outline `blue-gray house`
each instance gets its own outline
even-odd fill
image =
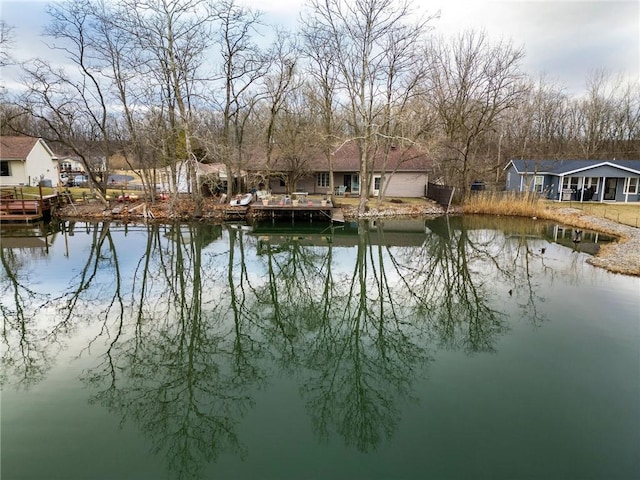
[[[640,160],[511,160],[505,168],[506,172],[506,189],[512,191],[535,191],[547,198],[560,201],[597,201],[636,202],[640,201]]]

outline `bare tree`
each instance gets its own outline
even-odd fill
[[[392,33],[388,38],[384,50],[387,58],[386,62],[385,84],[377,138],[377,146],[381,151],[381,163],[376,170],[380,172],[380,192],[378,196],[379,205],[384,197],[388,183],[385,179],[392,176],[401,165],[402,161],[410,159],[412,155],[407,155],[389,169],[388,161],[390,152],[406,145],[415,151],[414,144],[426,132],[421,128],[415,128],[411,125],[415,117],[411,114],[412,100],[425,93],[422,88],[428,69],[422,49],[417,47],[423,42],[424,28],[404,28]],[[373,182],[373,169],[369,168],[369,184]]]
[[[257,97],[251,94],[251,90],[264,75],[267,67],[263,53],[254,40],[257,29],[262,25],[260,13],[238,5],[235,0],[223,0],[217,5],[216,18],[220,26],[217,41],[221,49],[222,63],[221,79],[224,95],[221,100],[212,95],[222,113],[220,141],[216,153],[219,159],[227,166],[227,194],[230,198],[234,194],[233,179],[234,172],[241,170],[243,162],[243,136],[248,117],[256,104]]]
[[[283,112],[288,95],[299,86],[300,82],[296,74],[298,47],[294,38],[284,31],[279,31],[275,42],[269,55],[271,57],[269,73],[264,78],[265,99],[268,109],[265,130],[265,154],[266,178],[268,183],[272,164],[272,158],[275,146],[279,119]]]
[[[4,20],[0,20],[0,67],[8,65],[12,63],[12,58],[10,50],[14,46],[13,27],[5,22]]]
[[[348,118],[349,134],[358,146],[360,170],[359,174],[360,192],[359,211],[364,213],[368,200],[370,175],[378,137],[380,130],[378,122],[383,114],[385,103],[382,99],[392,71],[388,49],[393,42],[410,36],[418,40],[425,29],[427,20],[420,18],[417,22],[409,23],[413,13],[410,2],[389,0],[366,0],[354,3],[343,0],[311,0],[309,4],[311,21],[307,25],[316,32],[316,37],[328,42],[335,67],[339,73],[338,82],[341,97],[345,99],[343,105]]]
[[[450,42],[440,41],[434,42],[431,47],[432,74],[430,80],[432,95],[430,99],[438,113],[443,134],[443,148],[445,155],[441,164],[441,173],[446,182],[455,184],[467,193],[473,176],[481,172],[477,159],[478,149],[482,145],[483,137],[494,129],[501,115],[509,109],[517,106],[524,88],[522,81],[524,77],[518,68],[524,51],[514,47],[508,42],[502,42],[492,45],[485,32],[467,31]]]
[[[575,139],[580,155],[586,158],[637,158],[638,150],[640,111],[640,97],[637,84],[625,83],[621,77],[616,77],[603,70],[596,70],[587,80],[587,91],[585,96],[574,101],[573,106],[575,114]]]
[[[316,146],[318,137],[315,131],[315,124],[310,121],[305,96],[302,90],[296,90],[286,95],[278,121],[278,127],[274,137],[275,142],[278,146],[275,159],[281,178],[286,182],[288,193],[297,190],[297,182],[313,171],[312,162],[317,155]]]
[[[96,55],[100,56],[109,67],[109,75],[112,80],[114,103],[118,103],[122,118],[117,121],[115,135],[122,149],[122,154],[126,165],[132,170],[136,170],[142,180],[146,196],[153,201],[155,197],[155,159],[150,159],[148,153],[155,149],[148,147],[160,140],[159,132],[154,132],[156,142],[145,142],[143,120],[155,98],[153,81],[149,86],[147,66],[144,52],[140,49],[135,37],[126,27],[129,20],[129,11],[103,2],[95,2],[93,9],[95,18],[93,23],[95,30],[101,41],[96,43]],[[144,165],[148,168],[138,168]]]
[[[340,135],[336,109],[338,108],[337,93],[338,71],[330,37],[330,32],[323,28],[319,18],[312,17],[308,19],[303,18],[302,36],[303,40],[303,50],[309,61],[307,72],[308,76],[306,93],[309,109],[317,115],[321,139],[320,143],[322,153],[327,163],[329,174],[328,192],[334,192],[334,153],[340,142]]]
[[[211,29],[216,13],[208,0],[180,0],[176,1],[164,0],[123,0],[122,6],[128,10],[130,22],[125,27],[134,35],[139,46],[146,54],[147,64],[143,64],[144,68],[143,72],[150,75],[155,73],[161,99],[167,107],[166,111],[175,139],[175,152],[185,164],[188,182],[195,199],[195,215],[200,216],[202,207],[200,187],[197,181],[197,159],[194,153],[192,126],[193,103],[197,95],[198,73],[207,50],[211,45]]]
[[[569,154],[572,140],[569,127],[571,115],[569,98],[561,87],[541,77],[535,84],[532,80],[526,84],[518,106],[503,113],[489,135],[488,141],[491,152],[495,152],[496,184],[499,180],[506,160],[513,158],[523,158],[532,160],[543,159],[560,159]]]
[[[39,59],[25,64],[23,68],[27,90],[18,104],[45,125],[44,135],[49,141],[56,142],[71,150],[80,160],[88,176],[89,183],[100,200],[106,204],[106,185],[109,169],[108,162],[113,150],[111,135],[112,123],[110,116],[110,81],[104,72],[109,66],[96,54],[96,46],[101,40],[94,30],[93,19],[94,4],[89,0],[72,0],[50,5],[48,12],[52,19],[45,32],[55,42],[50,45],[52,49],[62,51],[75,69],[58,70],[47,62]],[[100,168],[96,170],[92,157],[103,158]]]

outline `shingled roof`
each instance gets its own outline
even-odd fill
[[[429,169],[431,165],[431,161],[427,154],[411,147],[398,147],[391,149],[386,159],[386,171],[395,170],[403,172],[423,172]],[[358,148],[356,143],[352,141],[343,145],[335,151],[333,172],[359,172],[360,162]],[[317,172],[328,171],[329,167],[325,156],[317,150],[309,150],[305,156],[306,167],[310,170]],[[264,152],[257,151],[253,153],[255,160],[249,165],[249,170],[259,170],[265,168]],[[270,169],[286,169],[287,162],[280,158],[276,147]],[[374,157],[374,171],[382,168],[384,156],[382,151],[378,151]]]
[[[42,140],[36,137],[18,136],[2,136],[0,139],[0,160],[25,160],[36,144]],[[53,153],[46,144],[42,142],[43,146],[55,157]]]
[[[640,173],[640,160],[523,160],[519,159],[510,161],[507,167],[512,164],[519,174],[530,174],[563,176],[577,173],[602,166],[610,166],[615,167],[635,173]]]

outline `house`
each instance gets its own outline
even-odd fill
[[[226,167],[223,163],[207,164],[199,162],[194,162],[196,176],[201,186],[212,192],[216,190],[222,191],[226,191],[227,175]],[[175,167],[175,177],[169,167],[157,170],[159,180],[157,186],[162,191],[177,191],[181,193],[191,193],[191,188],[188,179],[188,166],[186,162],[178,162]],[[246,183],[246,171],[240,171],[240,173],[234,172],[234,182]]]
[[[0,140],[0,186],[33,186],[42,185],[49,186],[58,184],[58,158],[43,139],[34,137],[2,136]]]
[[[75,157],[67,156],[59,158],[59,169],[61,173],[66,173],[77,174],[84,173],[85,168],[81,161]]]
[[[290,178],[290,168],[280,159],[276,159],[269,170],[271,178],[270,188],[273,193],[285,193],[293,188],[312,194],[343,194],[357,196],[361,194],[360,168],[359,153],[355,142],[348,142],[337,150],[334,155],[333,176],[334,192],[329,192],[330,182],[330,174],[327,159],[316,151],[304,164],[304,173],[295,181],[295,185],[287,185],[287,178]],[[381,151],[374,156],[373,167],[369,195],[375,197],[382,194],[388,197],[424,197],[428,181],[429,161],[426,155],[412,148],[392,147],[385,159]],[[255,176],[266,170],[265,165],[253,165],[251,173]],[[279,181],[273,177],[280,177]]]
[[[506,172],[506,189],[510,191],[531,191],[536,192],[547,198],[559,201],[598,201],[635,202],[640,201],[640,160],[511,160],[505,168]]]
[[[85,169],[81,161],[76,158],[68,156],[60,157],[58,162],[59,166],[59,177],[60,183],[64,186],[68,186],[81,185],[87,182],[87,178],[85,173]]]

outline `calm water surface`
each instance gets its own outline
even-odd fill
[[[2,330],[1,479],[543,479],[638,479],[640,471],[640,279],[611,274],[587,265],[586,260],[605,238],[586,232],[579,244],[572,243],[573,230],[533,221],[454,217],[347,224],[339,228],[314,223],[242,225],[174,225],[70,224],[37,238],[15,238],[16,233],[3,230],[1,240]]]

